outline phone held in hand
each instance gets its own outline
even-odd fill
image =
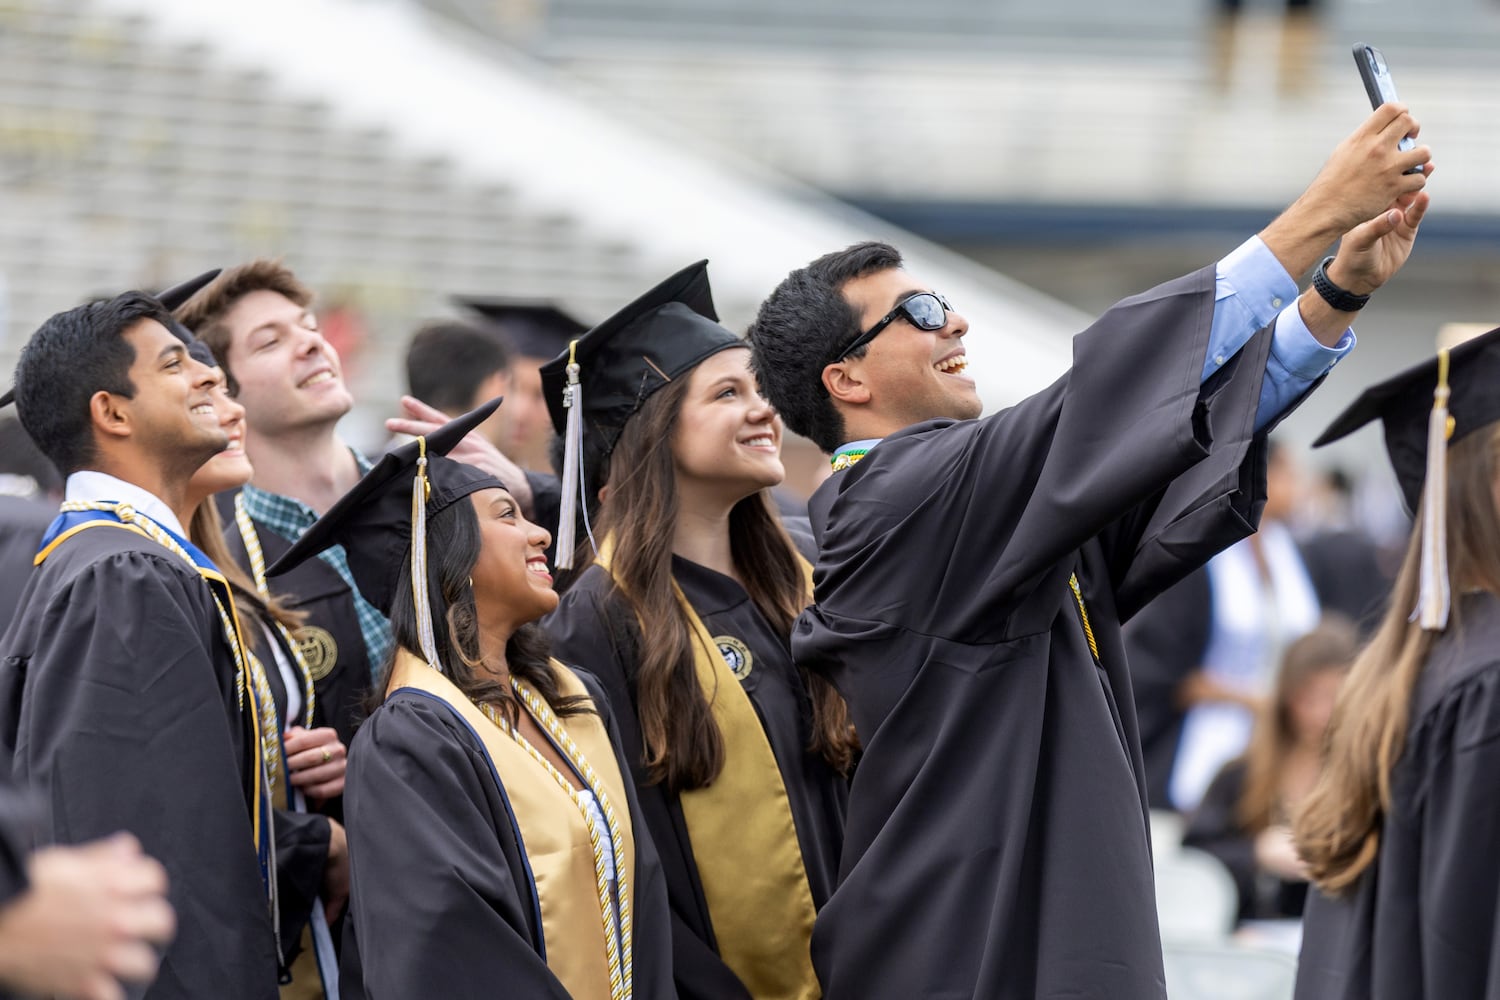
[[[1384,104],[1398,102],[1396,89],[1386,61],[1379,48],[1361,43],[1353,45],[1353,55],[1373,110]],[[1403,152],[1415,148],[1415,139],[1403,136],[1397,146]],[[1419,165],[1406,173],[1420,173],[1424,169]]]

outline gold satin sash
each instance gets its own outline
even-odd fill
[[[822,993],[811,962],[810,946],[815,910],[788,797],[776,759],[750,698],[730,669],[702,621],[674,581],[674,588],[692,631],[695,670],[724,738],[726,750],[723,771],[708,787],[682,793],[679,798],[720,955],[756,1000],[816,1000]],[[610,573],[613,542],[606,538],[595,561]],[[811,595],[811,567],[799,556]]]
[[[504,733],[447,678],[426,665],[422,660],[402,648],[396,656],[386,697],[405,686],[438,697],[472,727],[502,780],[518,826],[539,897],[547,965],[575,1000],[610,1000],[610,972],[589,827],[565,791],[516,741]],[[628,815],[626,786],[601,718],[589,713],[559,720],[576,743],[620,817],[630,871],[616,872],[621,888],[631,891],[630,912],[634,912],[634,843]],[[587,690],[572,672],[555,660],[551,663],[562,696],[588,696]]]

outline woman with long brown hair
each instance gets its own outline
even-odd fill
[[[1259,706],[1246,752],[1222,767],[1187,823],[1183,845],[1205,850],[1221,860],[1234,877],[1239,893],[1239,920],[1301,917],[1307,892],[1307,875],[1291,841],[1290,818],[1316,782],[1321,766],[1327,726],[1338,688],[1357,651],[1359,638],[1351,622],[1332,615],[1312,631],[1292,642],[1283,656],[1271,697]]]
[[[769,505],[767,490],[782,481],[780,418],[758,392],[745,343],[716,322],[704,262],[678,273],[579,339],[569,353],[542,368],[554,422],[571,440],[564,482],[579,471],[589,502],[602,495],[575,548],[559,542],[559,554],[574,552],[581,572],[545,624],[562,659],[589,665],[620,707],[621,734],[649,824],[666,868],[673,915],[674,975],[684,998],[814,997],[820,994],[808,951],[813,917],[833,888],[842,831],[845,780],[856,746],[842,701],[825,679],[800,672],[789,657],[789,636],[795,618],[811,600],[810,572]]]
[[[1443,1000],[1500,996],[1500,660],[1500,330],[1495,330],[1367,391],[1319,440],[1330,442],[1377,418],[1384,422],[1387,448],[1407,502],[1418,520],[1387,614],[1343,685],[1330,725],[1326,766],[1294,823],[1296,842],[1318,893],[1308,901],[1297,990],[1298,1000]]]

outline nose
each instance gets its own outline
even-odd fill
[[[552,536],[545,528],[523,517],[527,532],[528,543],[540,551],[545,549],[551,544]]]
[[[969,324],[967,320],[962,314],[950,309],[947,313],[947,321],[940,335],[949,338],[960,338],[966,335],[969,329]]]
[[[775,419],[778,415],[774,406],[762,395],[757,392],[753,396],[754,402],[747,417],[750,422],[755,423],[767,422]]]
[[[191,374],[192,384],[195,388],[206,389],[211,388],[222,380],[221,370],[216,366],[208,366],[189,355],[185,358]]]

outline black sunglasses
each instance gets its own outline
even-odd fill
[[[856,337],[838,353],[837,360],[841,361],[854,351],[869,343],[890,324],[899,318],[904,318],[921,330],[930,331],[940,330],[946,325],[948,312],[952,311],[952,307],[945,297],[935,292],[925,291],[915,293],[898,302],[892,310],[870,328]]]

